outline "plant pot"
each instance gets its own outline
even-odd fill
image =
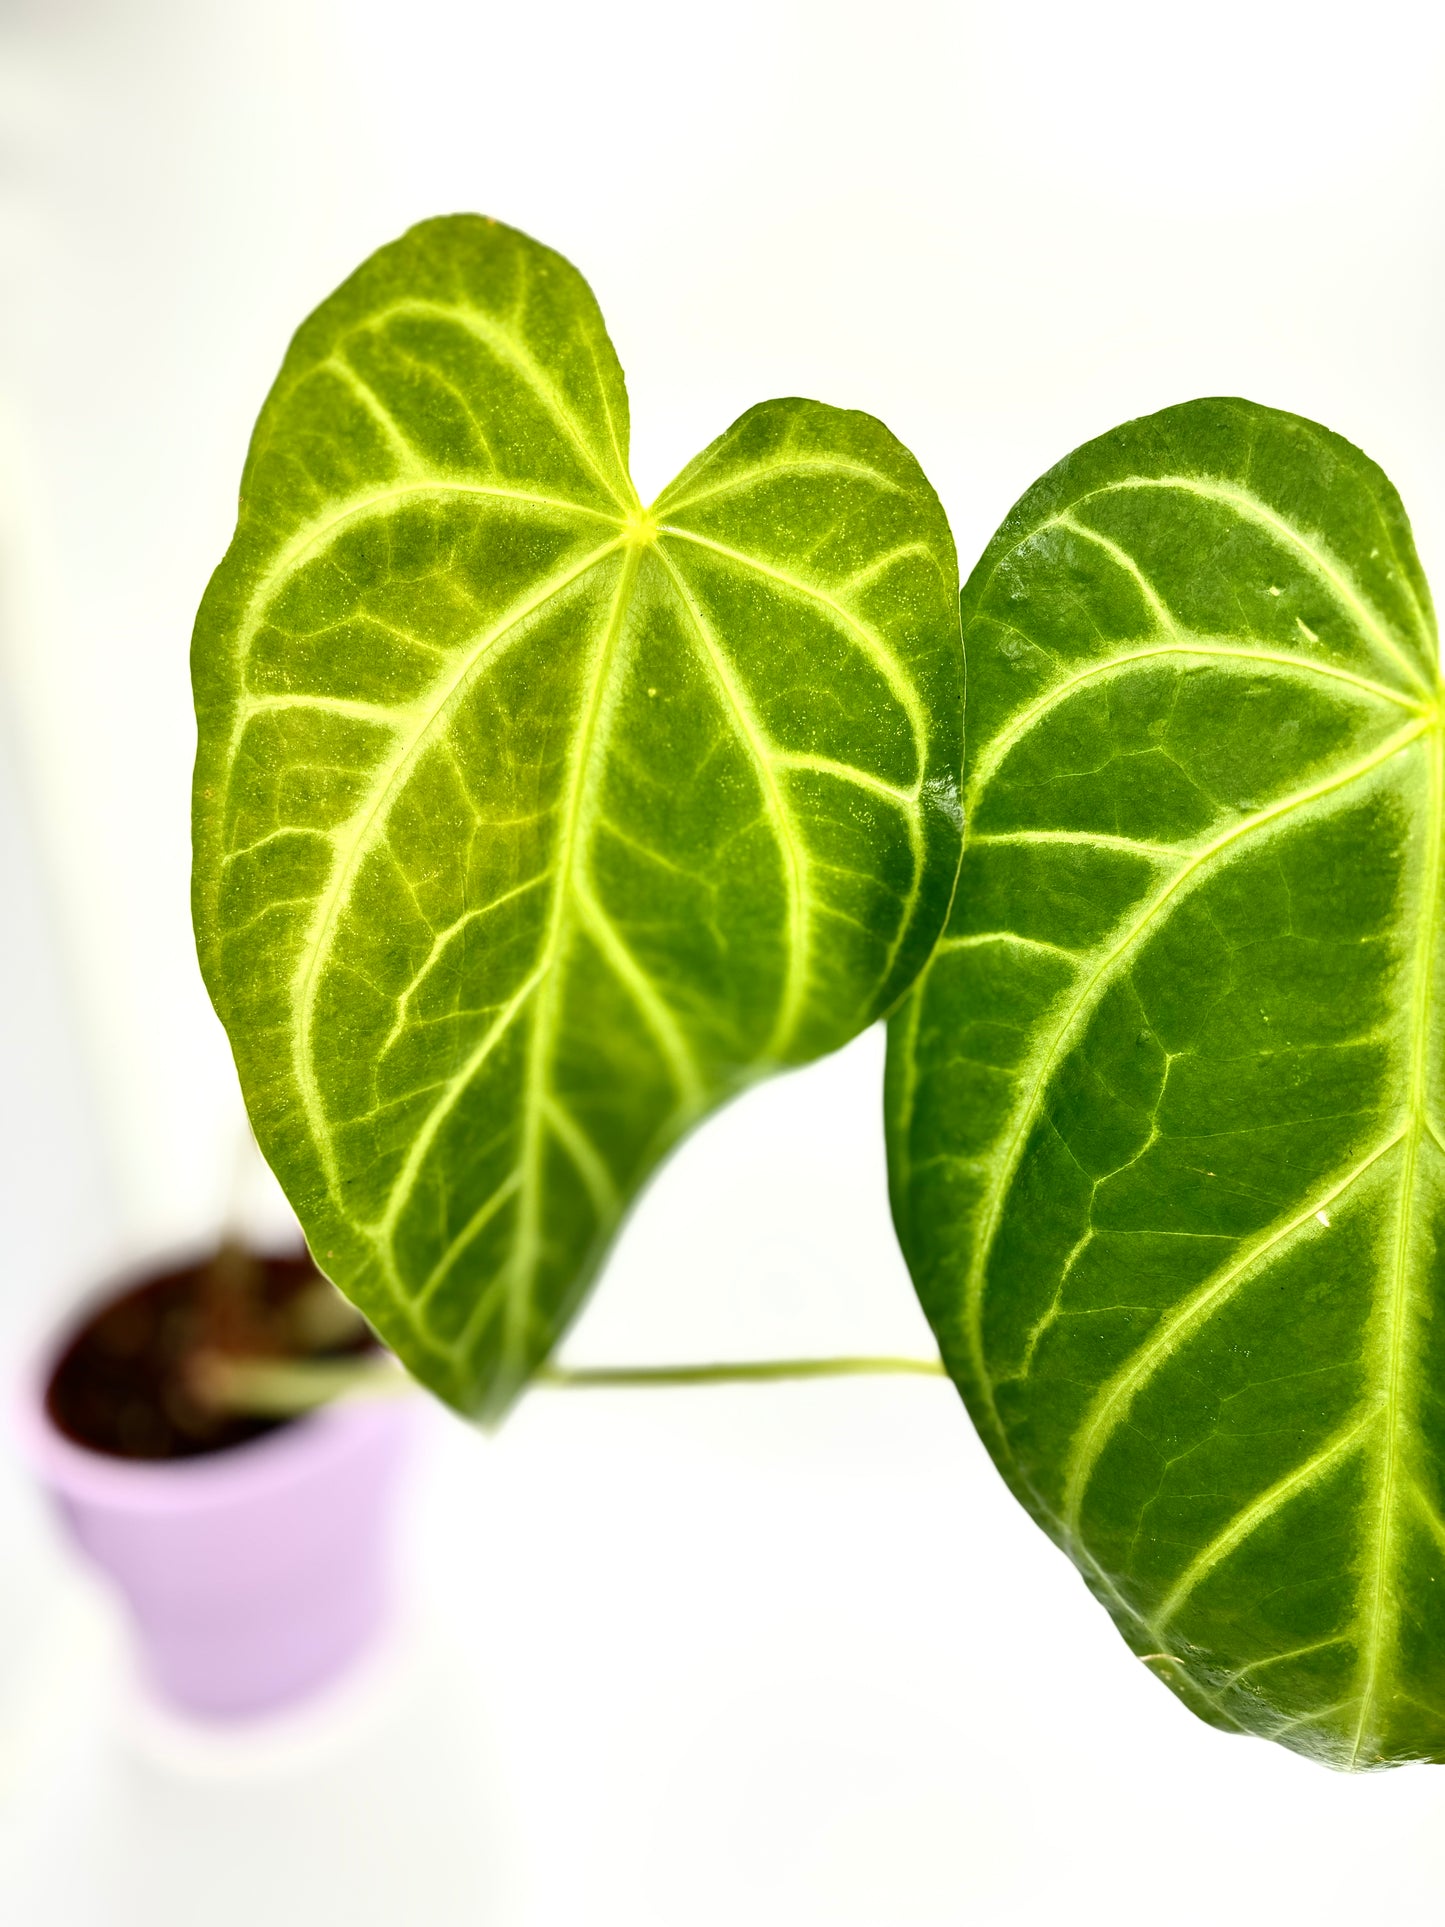
[[[341,1676],[370,1647],[389,1615],[389,1517],[410,1414],[392,1399],[336,1404],[200,1456],[153,1461],[117,1457],[78,1443],[62,1432],[47,1406],[47,1392],[67,1340],[51,1349],[22,1389],[19,1416],[23,1447],[76,1545],[119,1589],[129,1610],[144,1676],[163,1699],[193,1715],[225,1719],[251,1717],[292,1705]]]

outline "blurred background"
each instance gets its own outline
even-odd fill
[[[229,534],[248,431],[294,326],[369,251],[425,215],[474,208],[518,225],[566,253],[593,282],[628,374],[643,499],[749,404],[804,393],[878,414],[915,450],[949,509],[965,571],[1018,493],[1073,445],[1121,420],[1197,394],[1236,393],[1321,419],[1370,451],[1401,488],[1433,579],[1445,581],[1445,11],[1404,0],[1035,0],[751,0],[500,6],[477,0],[0,0],[0,1342],[8,1378],[57,1311],[121,1260],[214,1232],[243,1127],[228,1053],[197,976],[188,915],[189,625]],[[162,1720],[135,1694],[111,1605],[70,1565],[17,1464],[0,1470],[0,1906],[17,1927],[330,1922],[928,1927],[1053,1919],[1438,1922],[1445,1888],[1445,1774],[1414,1770],[1354,1782],[1198,1724],[1134,1662],[1068,1567],[1007,1497],[946,1385],[909,1381],[677,1393],[535,1394],[493,1440],[428,1413],[405,1526],[405,1622],[362,1680],[310,1717],[223,1739]],[[699,1131],[645,1197],[565,1354],[573,1362],[931,1348],[888,1228],[879,1119],[880,1036],[747,1098]]]

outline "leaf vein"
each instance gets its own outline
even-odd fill
[[[998,1422],[983,1354],[981,1316],[986,1273],[1008,1190],[1053,1071],[1070,1039],[1093,1011],[1126,960],[1168,906],[1210,860],[1257,831],[1276,826],[1300,808],[1351,785],[1407,748],[1428,726],[1422,722],[1407,726],[1370,754],[1246,818],[1199,850],[1160,886],[1138,914],[1121,928],[1093,971],[1080,984],[1025,1073],[1021,1087],[1021,1097],[1004,1135],[965,1282],[965,1315],[975,1373],[991,1417]]]
[[[1176,1616],[1193,1592],[1255,1532],[1294,1498],[1322,1480],[1359,1446],[1380,1415],[1374,1409],[1343,1427],[1318,1450],[1241,1509],[1189,1563],[1158,1608],[1152,1622],[1159,1632]]]

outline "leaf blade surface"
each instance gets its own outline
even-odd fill
[[[1240,402],[1196,402],[1129,425],[1077,451],[1022,498],[970,578],[963,600],[970,687],[965,852],[948,932],[890,1033],[888,1112],[894,1214],[922,1301],[987,1444],[1018,1496],[1074,1559],[1134,1647],[1200,1715],[1349,1767],[1445,1754],[1445,1584],[1434,1243],[1445,1220],[1440,1001],[1441,746],[1433,612],[1402,509],[1386,478],[1354,448],[1310,423]]]
[[[961,679],[951,543],[941,509],[914,461],[877,421],[801,400],[763,403],[703,454],[648,512],[627,473],[628,405],[622,374],[590,289],[561,257],[499,224],[458,216],[425,224],[370,259],[299,331],[254,433],[235,538],[202,603],[192,653],[198,717],[194,906],[203,973],[231,1038],[256,1132],[323,1264],[419,1376],[461,1409],[500,1413],[556,1341],[640,1184],[686,1128],[750,1080],[839,1046],[903,993],[942,923],[957,862]]]

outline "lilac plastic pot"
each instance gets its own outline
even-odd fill
[[[385,1624],[390,1603],[389,1530],[393,1496],[411,1417],[400,1400],[337,1404],[240,1445],[191,1459],[167,1462],[127,1461],[82,1448],[61,1434],[45,1411],[45,1395],[56,1350],[22,1392],[19,1416],[23,1447],[79,1547],[116,1585],[128,1605],[144,1674],[162,1698],[192,1714],[219,1719],[254,1716],[290,1706],[338,1678],[365,1652]]]

